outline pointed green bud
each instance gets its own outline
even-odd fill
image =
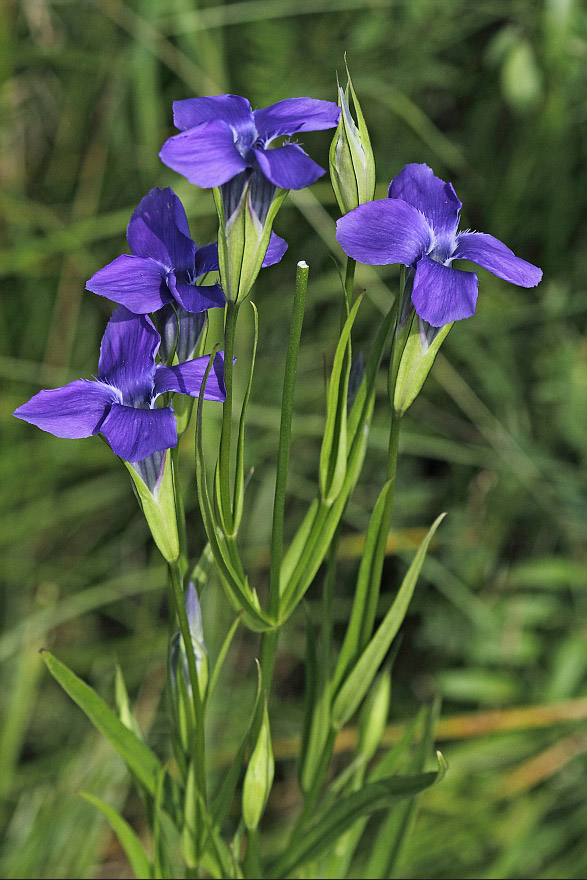
[[[394,383],[390,383],[392,398],[391,403],[397,414],[401,415],[409,408],[419,393],[432,367],[440,346],[454,324],[450,323],[440,328],[433,327],[414,314],[397,369],[397,377]]]
[[[265,701],[263,719],[257,742],[248,764],[244,782],[242,799],[243,817],[246,827],[251,831],[257,828],[264,811],[273,782],[274,772],[274,761],[266,699]]]
[[[136,494],[156,545],[167,562],[172,562],[178,558],[180,551],[174,495],[172,463],[169,450],[152,454],[148,459],[135,463],[124,462],[130,474]]]
[[[190,580],[185,596],[185,605],[196,663],[196,667],[201,701],[205,699],[209,675],[208,653],[204,640],[201,609],[195,585]],[[170,643],[170,672],[172,688],[176,688],[178,675],[183,674],[190,699],[192,695],[188,663],[184,645],[179,630],[172,637]]]
[[[359,723],[359,739],[357,753],[363,757],[365,761],[369,761],[374,755],[381,742],[387,722],[389,711],[391,691],[391,676],[389,670],[385,670],[376,680],[363,707]]]
[[[369,136],[364,117],[347,67],[348,82],[345,91],[338,85],[338,102],[341,109],[340,120],[330,150],[329,160],[332,185],[342,214],[347,213],[360,205],[370,201],[374,198],[375,186],[375,164]],[[357,122],[353,119],[349,103],[351,99]]]
[[[243,174],[239,174],[221,187],[213,190],[219,220],[218,253],[221,283],[227,300],[240,303],[248,296],[264,261],[269,243],[274,219],[288,192],[273,185],[261,175],[252,175],[248,178]]]

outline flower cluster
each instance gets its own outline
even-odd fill
[[[334,102],[305,98],[290,99],[253,111],[247,99],[230,94],[174,102],[174,122],[180,133],[168,139],[159,154],[163,162],[198,186],[214,188],[220,220],[219,242],[200,247],[192,240],[184,207],[171,188],[150,190],[133,213],[126,233],[131,253],[120,256],[89,279],[87,289],[118,304],[103,337],[97,379],[75,381],[65,387],[41,392],[15,411],[16,416],[60,437],[85,437],[101,433],[116,454],[128,462],[143,462],[177,444],[177,429],[170,396],[160,405],[161,394],[199,396],[208,358],[194,357],[209,309],[223,307],[227,298],[237,303],[246,297],[260,269],[280,261],[288,245],[271,231],[272,220],[287,190],[307,187],[325,172],[290,138],[296,134],[337,127],[341,110]],[[352,192],[352,199],[341,199],[348,212],[337,223],[337,238],[344,251],[353,259],[370,264],[400,263],[408,267],[410,300],[419,318],[435,329],[475,314],[478,276],[452,267],[455,260],[471,260],[506,281],[528,288],[539,283],[542,270],[515,256],[507,246],[489,234],[457,230],[461,205],[451,184],[437,178],[426,164],[409,164],[391,181],[387,199],[369,201],[374,189],[374,165],[364,120],[353,89],[352,94],[359,116],[359,129],[353,123],[345,95],[341,90],[343,115],[331,161],[336,173],[337,194]],[[224,401],[223,353],[215,356],[204,397]],[[203,283],[208,274],[220,272],[220,282]]]

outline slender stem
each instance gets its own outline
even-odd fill
[[[392,410],[388,447],[386,474],[387,481],[391,481],[390,489],[387,495],[382,516],[381,527],[377,539],[372,568],[372,577],[373,583],[380,584],[386,552],[387,542],[394,505],[401,416]],[[361,651],[370,640],[376,616],[376,612],[379,595],[379,589],[371,590],[369,603],[365,610],[359,646]]]
[[[179,563],[182,574],[186,574],[189,567],[187,544],[187,536],[185,514],[183,499],[178,487],[179,471],[179,444],[171,449],[173,484],[174,497],[180,549]]]
[[[230,469],[232,418],[233,384],[233,362],[235,333],[239,307],[236,303],[228,301],[226,305],[224,340],[224,378],[226,390],[226,398],[223,405],[223,411],[222,428],[220,441],[219,466],[220,491],[222,510],[222,516],[227,528],[231,529],[233,524],[233,518],[230,487]]]
[[[305,262],[299,262],[297,268],[292,319],[284,375],[277,469],[273,513],[271,545],[269,607],[269,614],[278,620],[280,609],[280,592],[281,588],[280,575],[283,551],[284,514],[289,460],[291,441],[291,427],[297,363],[305,305],[309,268]],[[264,634],[262,638],[261,651],[261,666],[263,686],[266,694],[270,692],[279,635],[279,630],[275,629]]]
[[[279,613],[280,597],[280,572],[283,550],[284,515],[291,439],[291,428],[298,355],[305,305],[309,268],[304,262],[299,262],[297,268],[293,312],[286,358],[282,399],[277,469],[275,489],[271,544],[269,613],[277,619]]]
[[[175,609],[186,654],[194,709],[196,733],[194,747],[194,754],[197,786],[204,803],[206,802],[205,747],[204,720],[203,707],[200,692],[196,660],[185,604],[185,599],[182,584],[182,577],[179,562],[177,561],[168,564],[170,583]]]
[[[352,304],[354,284],[356,265],[356,261],[348,256],[346,266],[344,284],[344,308],[341,314],[341,331],[349,314]]]

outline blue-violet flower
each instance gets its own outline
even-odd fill
[[[248,100],[235,94],[189,99],[173,102],[174,124],[182,132],[167,140],[159,154],[162,161],[171,168],[186,177],[192,183],[205,188],[220,187],[240,173],[257,171],[276,187],[287,189],[301,189],[315,182],[325,171],[310,158],[298,144],[290,143],[268,150],[273,140],[282,136],[291,136],[299,132],[329,129],[337,125],[340,113],[338,106],[333,102],[307,98],[285,99],[266,108],[253,111]]]
[[[157,397],[166,392],[177,392],[195,397],[199,396],[209,357],[202,357],[170,367],[155,364],[155,360],[160,344],[160,337],[149,317],[135,315],[120,305],[112,315],[102,339],[97,379],[92,380],[76,380],[63,387],[39,392],[14,412],[15,416],[61,438],[83,438],[102,433],[116,455],[128,462],[141,461],[156,453],[177,445],[177,429],[172,405],[160,408],[156,406]],[[223,401],[225,397],[223,352],[219,352],[215,357],[207,382],[204,397],[209,400]]]
[[[524,287],[533,287],[541,281],[542,270],[518,257],[503,243],[489,234],[467,231],[457,232],[461,204],[452,185],[436,177],[426,164],[408,164],[391,182],[387,198],[361,205],[337,221],[337,239],[348,256],[360,262],[375,265],[400,263],[414,270],[412,302],[418,316],[434,327],[441,327],[453,321],[471,317],[475,312],[478,283],[477,274],[452,268],[454,259],[469,260],[481,266],[503,280]]]

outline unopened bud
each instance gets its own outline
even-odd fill
[[[345,214],[374,198],[375,186],[375,164],[369,136],[364,117],[347,67],[348,82],[345,91],[338,84],[338,101],[341,111],[339,122],[330,150],[330,172],[332,184],[341,212]],[[351,99],[357,122],[353,120],[349,103]]]

